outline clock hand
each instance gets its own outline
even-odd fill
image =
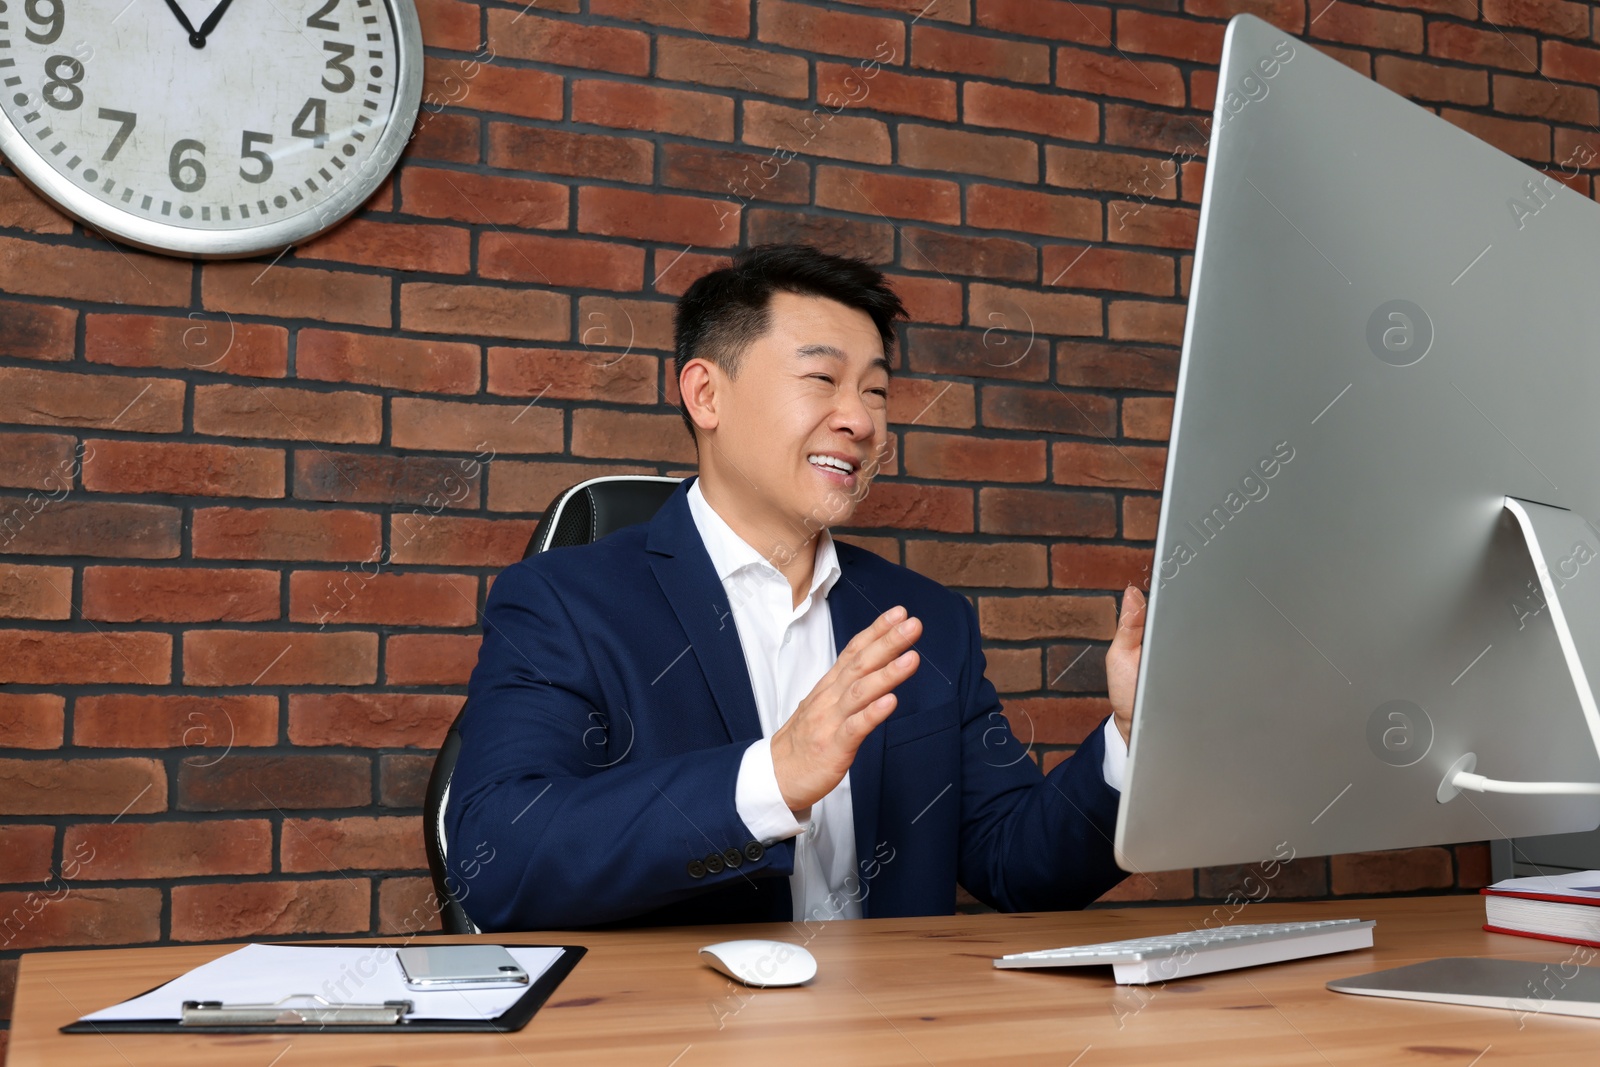
[[[176,0],[166,0],[167,5],[176,17],[184,30],[188,32],[190,45],[196,49],[203,48],[209,35],[213,31],[230,4],[232,0],[222,0],[206,19],[198,31],[194,27]]]

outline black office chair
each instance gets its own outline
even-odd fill
[[[677,477],[631,476],[594,477],[562,491],[548,506],[525,551],[524,557],[554,548],[589,544],[620,528],[650,520],[681,483]],[[436,758],[425,796],[424,826],[425,846],[445,933],[479,933],[452,891],[453,879],[446,879],[446,845],[443,817],[460,745],[458,726],[468,707],[464,705],[450,728]]]

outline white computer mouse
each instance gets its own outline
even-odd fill
[[[738,981],[757,987],[776,987],[800,985],[811,980],[817,973],[817,962],[808,950],[798,945],[780,941],[752,939],[727,941],[702,947],[699,951],[701,958],[712,967]]]

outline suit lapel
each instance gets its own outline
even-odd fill
[[[869,734],[859,747],[849,773],[857,858],[873,855],[876,846],[880,808],[884,751],[884,731],[882,725]],[[837,653],[841,652],[854,636],[869,626],[889,605],[879,606],[871,602],[859,583],[860,573],[854,565],[856,548],[835,541],[841,575],[830,592],[828,599]],[[871,893],[862,900],[864,917],[871,917]]]
[[[686,649],[669,649],[669,661],[661,665],[661,674],[653,684],[675,689],[674,672],[685,670],[690,649],[704,676],[732,741],[757,740],[762,733],[752,686],[730,605],[690,512],[686,493],[694,478],[688,478],[652,518],[647,540],[651,569],[689,639]]]

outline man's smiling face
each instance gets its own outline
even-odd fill
[[[733,379],[711,367],[716,387],[716,427],[700,436],[702,469],[709,462],[722,475],[721,482],[749,512],[795,528],[796,537],[806,537],[820,527],[843,524],[849,520],[880,465],[887,437],[888,366],[880,333],[869,314],[828,298],[780,291],[773,294],[768,310],[768,330],[745,349]]]

